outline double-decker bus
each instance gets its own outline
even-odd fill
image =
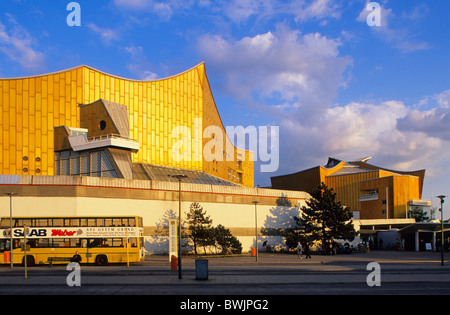
[[[143,234],[143,221],[141,217],[135,216],[104,216],[100,217],[12,217],[12,232],[10,228],[11,221],[9,217],[0,218],[0,263],[9,263],[12,255],[13,264],[23,264],[26,249],[27,266],[32,266],[36,264],[59,263],[69,263],[64,259],[71,258],[77,251],[82,258],[81,263],[95,263],[99,265],[105,265],[109,263],[115,263],[138,262],[144,259],[145,254]],[[26,236],[26,248],[24,246],[24,236]],[[11,244],[11,232],[12,236],[12,247]]]

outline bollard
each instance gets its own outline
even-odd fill
[[[4,251],[4,263],[9,263],[10,261],[10,252],[8,251]]]
[[[177,268],[177,257],[174,255],[172,255],[171,258],[171,270],[176,270]]]

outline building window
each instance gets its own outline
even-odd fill
[[[103,177],[118,178],[118,175],[107,155],[104,151],[98,151],[82,152],[82,153],[71,151],[62,151],[60,152],[55,152],[55,174],[58,175],[89,176],[96,177]]]
[[[98,127],[100,130],[105,130],[106,126],[106,121],[102,120],[101,120]]]

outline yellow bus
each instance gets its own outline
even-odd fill
[[[71,258],[77,251],[81,258],[81,263],[94,263],[100,265],[105,265],[112,263],[138,262],[144,259],[145,254],[143,234],[143,221],[141,217],[135,216],[104,216],[100,217],[12,217],[12,232],[10,228],[10,217],[0,218],[0,263],[4,264],[9,263],[12,255],[13,264],[23,264],[26,248],[27,266],[38,264],[69,263]],[[12,233],[13,250],[11,254],[11,234]],[[24,236],[28,247],[24,248]]]

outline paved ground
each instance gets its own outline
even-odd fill
[[[8,265],[0,267],[0,294],[114,295],[173,295],[178,296],[174,303],[179,307],[186,296],[194,296],[205,301],[204,295],[215,298],[216,306],[225,307],[225,300],[232,296],[237,299],[250,295],[255,299],[261,299],[276,295],[280,296],[306,294],[310,295],[343,294],[347,295],[368,294],[372,295],[411,294],[431,295],[438,294],[450,294],[450,253],[446,254],[445,266],[441,266],[440,253],[418,252],[373,251],[367,254],[359,254],[328,256],[313,256],[310,260],[299,260],[296,255],[260,254],[258,263],[252,256],[208,258],[208,280],[196,280],[195,257],[182,258],[182,279],[178,279],[178,270],[170,270],[168,256],[148,256],[145,261],[130,266],[122,265],[113,265],[104,267],[81,265],[80,276],[80,286],[68,287],[67,280],[70,271],[66,271],[65,265],[51,267],[39,266],[28,268],[28,278],[24,279],[24,268],[16,265],[12,271]],[[374,277],[373,269],[366,270],[369,262],[377,262],[380,267],[379,278]],[[380,286],[368,286],[368,280],[379,280]]]

